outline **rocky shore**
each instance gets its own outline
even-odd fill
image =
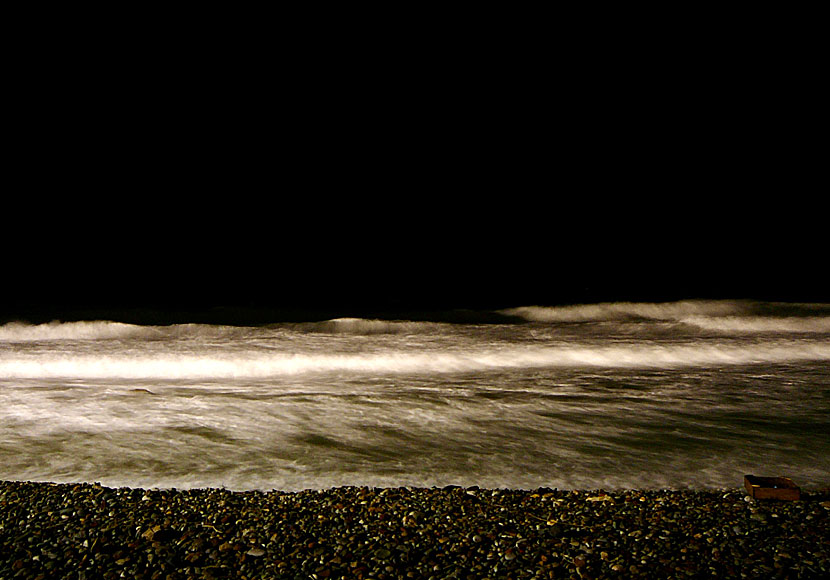
[[[349,487],[297,492],[233,492],[225,489],[155,490],[104,487],[97,484],[60,484],[0,481],[0,579],[183,579],[190,578],[385,579],[716,578],[825,578],[830,576],[830,492],[805,492],[799,502],[750,501],[742,489],[695,491],[611,491],[515,490],[467,488],[379,488]]]

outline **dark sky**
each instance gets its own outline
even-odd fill
[[[658,301],[691,298],[753,298],[769,300],[830,301],[830,292],[822,279],[827,257],[826,213],[807,192],[815,188],[797,168],[802,158],[777,146],[773,151],[722,152],[723,163],[704,168],[700,153],[720,146],[714,139],[693,141],[671,154],[632,140],[633,152],[621,144],[611,151],[587,150],[576,155],[563,146],[532,141],[517,148],[466,140],[466,150],[440,144],[437,137],[412,141],[393,155],[380,144],[355,143],[356,151],[306,152],[299,158],[276,147],[265,160],[250,160],[265,145],[254,141],[241,151],[226,147],[167,151],[169,165],[157,166],[149,153],[162,145],[158,140],[140,141],[114,154],[98,143],[73,154],[68,143],[44,164],[31,163],[15,204],[3,217],[2,309],[7,319],[23,311],[49,318],[80,310],[134,309],[189,310],[231,306],[351,315],[437,308],[472,308],[624,300]],[[441,164],[426,158],[426,151],[443,150]]]
[[[696,298],[830,300],[820,276],[826,265],[826,210],[816,205],[817,178],[823,178],[817,149],[813,147],[815,91],[799,60],[783,62],[773,46],[768,53],[747,53],[745,44],[702,49],[680,43],[668,51],[639,40],[608,51],[591,44],[542,49],[531,37],[508,54],[489,41],[431,52],[415,45],[394,52],[366,42],[352,52],[288,46],[264,69],[260,59],[226,59],[223,52],[148,51],[146,47],[107,53],[94,44],[78,48],[86,57],[52,51],[20,71],[26,81],[17,84],[1,224],[0,317],[46,318],[86,309],[157,309],[169,311],[241,306],[281,310],[326,310],[344,314],[431,308],[484,308],[503,305]]]
[[[507,196],[466,203],[473,209],[449,209],[435,216],[431,206],[446,200],[411,199],[397,207],[379,198],[335,210],[316,207],[327,202],[299,203],[289,215],[276,213],[262,200],[223,199],[207,217],[194,216],[189,209],[149,210],[145,200],[124,216],[95,214],[96,202],[79,218],[72,213],[64,220],[27,219],[7,245],[3,284],[5,319],[24,312],[29,319],[66,317],[77,311],[160,310],[165,312],[202,311],[223,307],[278,311],[276,319],[292,311],[337,315],[366,315],[454,308],[491,308],[522,305],[615,301],[657,301],[693,298],[753,298],[767,300],[827,301],[830,297],[822,279],[824,241],[804,219],[805,234],[771,221],[748,227],[735,220],[755,218],[733,214],[667,216],[661,213],[633,216],[627,202],[608,205],[602,198],[588,204],[546,203]],[[188,209],[208,201],[189,202]]]

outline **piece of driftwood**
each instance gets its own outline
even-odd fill
[[[784,477],[763,477],[751,475],[745,475],[744,482],[749,496],[755,499],[773,499],[791,501],[800,499],[800,489],[791,479]]]

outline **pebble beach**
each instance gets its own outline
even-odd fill
[[[293,492],[235,491],[211,488],[182,490],[168,489],[110,488],[95,484],[64,484],[0,481],[0,579],[166,579],[211,578],[362,579],[391,580],[407,579],[700,578],[826,578],[830,573],[830,491],[803,491],[800,501],[760,501],[749,498],[743,489],[614,491],[485,489],[476,487],[414,488],[343,487]]]

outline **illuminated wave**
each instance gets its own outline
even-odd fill
[[[338,318],[319,322],[298,324],[296,328],[303,331],[336,334],[372,335],[377,334],[414,334],[432,331],[441,327],[441,323],[413,321],[390,321],[374,319],[350,318]]]
[[[248,353],[219,355],[204,353],[140,355],[114,354],[88,354],[71,356],[54,353],[46,355],[28,355],[5,353],[0,359],[0,375],[9,378],[67,378],[98,379],[117,378],[148,379],[263,378],[315,373],[427,374],[477,372],[504,369],[558,367],[649,368],[697,367],[818,360],[830,360],[830,342],[777,341],[747,346],[698,344],[664,346],[641,345],[530,347],[513,347],[447,352],[411,352],[399,351],[365,354],[294,354]]]
[[[830,316],[820,317],[700,317],[683,318],[682,322],[699,328],[727,333],[752,333],[775,332],[800,333],[830,333]]]
[[[250,334],[250,328],[218,325],[189,323],[166,326],[147,326],[108,321],[88,321],[66,322],[54,321],[49,323],[35,324],[12,322],[0,326],[0,342],[22,342],[125,339],[153,339],[213,337],[231,338]]]
[[[144,336],[155,331],[150,327],[107,321],[91,321],[63,322],[55,321],[50,323],[34,324],[12,322],[0,326],[0,341],[19,342],[65,340],[92,340]]]
[[[830,304],[790,304],[769,302],[735,301],[724,300],[718,301],[691,300],[667,303],[607,303],[550,307],[542,306],[530,306],[514,308],[501,311],[505,315],[515,316],[529,322],[546,323],[593,322],[614,322],[632,320],[649,320],[681,323],[712,331],[745,333],[758,332],[821,333],[830,332]]]
[[[507,315],[519,317],[530,322],[594,322],[628,320],[634,319],[677,320],[691,316],[720,316],[739,315],[751,312],[752,308],[751,303],[742,301],[711,301],[692,300],[667,303],[639,303],[623,302],[560,306],[529,306],[506,309],[499,312]]]

